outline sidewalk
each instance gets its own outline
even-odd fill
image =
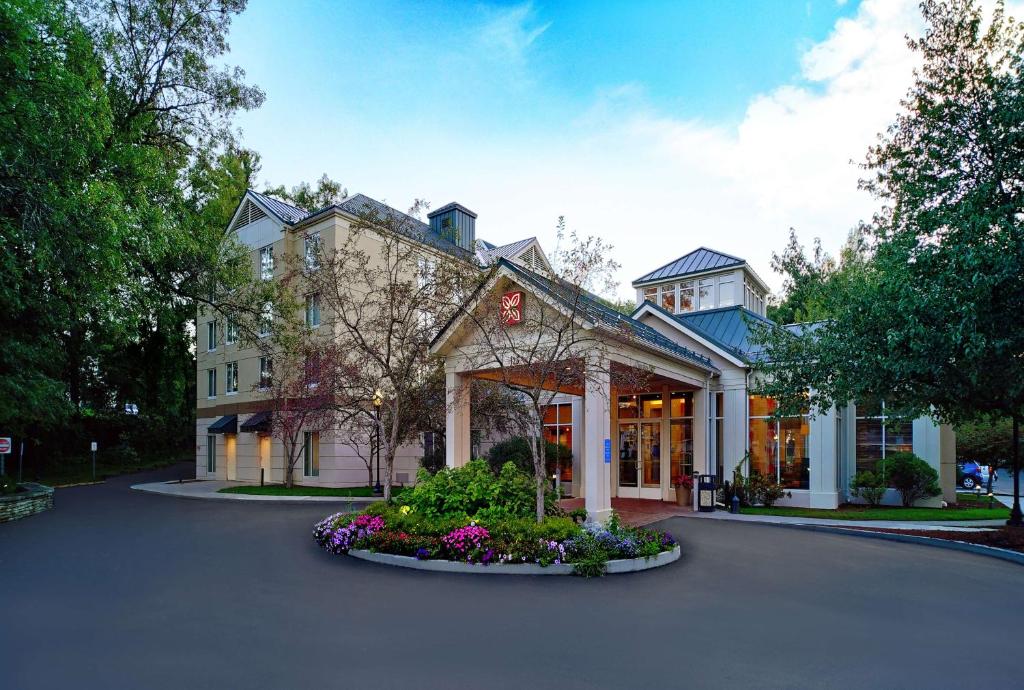
[[[378,497],[305,496],[283,496],[255,495],[232,493],[217,493],[222,488],[237,486],[251,486],[251,484],[240,482],[205,480],[188,480],[181,482],[176,481],[144,483],[132,485],[130,489],[151,493],[180,498],[234,501],[288,503],[315,503],[352,504],[360,509],[369,503],[383,500]]]
[[[978,528],[994,528],[1004,526],[1006,520],[944,521],[896,521],[874,520],[840,520],[781,516],[732,514],[724,510],[717,510],[711,513],[690,512],[680,514],[687,518],[723,520],[728,521],[782,525],[802,525],[855,528],[951,531],[972,531]]]

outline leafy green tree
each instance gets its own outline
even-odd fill
[[[223,64],[228,26],[245,3],[237,0],[96,0],[72,5],[55,0],[10,0],[0,4],[0,172],[0,241],[4,246],[0,282],[0,360],[7,375],[0,382],[0,429],[53,444],[68,435],[69,425],[80,425],[131,398],[163,416],[188,419],[194,366],[190,342],[196,301],[209,295],[212,284],[242,284],[242,254],[223,240],[224,220],[211,227],[210,219],[219,215],[214,170],[239,157],[232,150],[231,118],[240,110],[258,106],[263,93],[244,83],[242,71]]]
[[[962,460],[974,460],[999,467],[1008,463],[1012,456],[1013,423],[1011,419],[999,416],[987,415],[975,420],[958,425],[956,429],[957,439],[957,459]]]
[[[307,182],[303,182],[289,190],[282,185],[265,189],[264,193],[282,200],[309,211],[319,210],[341,202],[348,196],[347,190],[339,183],[333,180],[325,173],[317,181],[316,189]]]
[[[830,320],[803,336],[763,328],[759,334],[772,356],[760,365],[764,391],[781,398],[784,409],[796,409],[809,389],[811,406],[819,410],[845,401],[884,397],[888,406],[908,417],[928,412],[949,423],[962,424],[995,413],[1012,419],[1014,440],[1013,465],[1019,467],[1019,424],[1024,415],[1024,331],[1019,324],[1024,302],[1024,77],[1024,28],[1006,17],[1000,2],[988,18],[971,0],[927,0],[921,5],[927,29],[922,37],[909,42],[923,60],[896,121],[869,152],[865,168],[870,176],[861,184],[883,203],[868,228],[872,255],[863,270],[829,281],[823,300]],[[1016,470],[1011,524],[1022,524]]]
[[[782,253],[773,253],[771,265],[774,271],[784,276],[783,291],[781,298],[771,300],[767,309],[767,316],[778,323],[785,324],[815,322],[830,317],[827,297],[828,283],[838,274],[853,272],[863,267],[866,258],[863,228],[856,228],[850,234],[837,259],[824,251],[819,238],[815,238],[811,255],[807,255],[805,247],[799,243],[795,230],[791,229],[789,241]]]

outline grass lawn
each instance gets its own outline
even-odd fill
[[[837,510],[784,507],[748,507],[740,509],[742,514],[800,517],[840,520],[943,521],[1008,519],[1010,510],[995,501],[996,508],[988,508],[987,495],[979,503],[974,496],[959,495],[959,506],[944,508],[934,508],[920,507],[908,508],[888,506],[871,507],[862,505],[844,504]]]
[[[272,484],[261,486],[256,485],[250,486],[238,486],[222,488],[217,492],[224,493],[255,495],[286,496],[323,496],[346,497],[370,497],[374,496],[372,487],[367,486],[361,487],[327,487],[294,485],[291,489],[279,484]],[[407,487],[392,487],[392,494],[396,496],[402,493]]]

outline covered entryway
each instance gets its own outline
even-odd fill
[[[686,467],[691,472],[697,459],[703,469],[707,453],[700,452],[707,415],[705,400],[710,381],[720,373],[708,358],[679,345],[650,327],[604,305],[588,292],[577,296],[570,313],[561,302],[564,286],[551,284],[550,279],[510,264],[502,264],[482,290],[486,293],[515,294],[520,313],[533,314],[556,310],[578,321],[585,333],[564,350],[564,358],[535,363],[523,359],[521,350],[488,350],[482,355],[481,336],[474,331],[474,323],[464,323],[458,318],[449,323],[432,345],[432,352],[444,356],[446,375],[446,465],[458,468],[471,459],[471,414],[469,388],[473,378],[499,381],[514,388],[532,388],[582,397],[582,429],[575,433],[581,442],[582,497],[590,519],[605,521],[611,513],[613,497],[666,501],[674,498],[671,479]],[[536,347],[536,342],[544,343],[543,317],[531,332],[529,324],[517,320],[502,337]],[[485,308],[490,302],[479,295],[468,309]],[[572,376],[549,376],[548,371],[572,371]]]

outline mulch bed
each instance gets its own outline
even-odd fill
[[[1024,553],[1024,527],[1003,527],[996,529],[981,529],[969,531],[925,530],[856,527],[850,529],[928,537],[953,541],[958,541],[1012,550]]]

